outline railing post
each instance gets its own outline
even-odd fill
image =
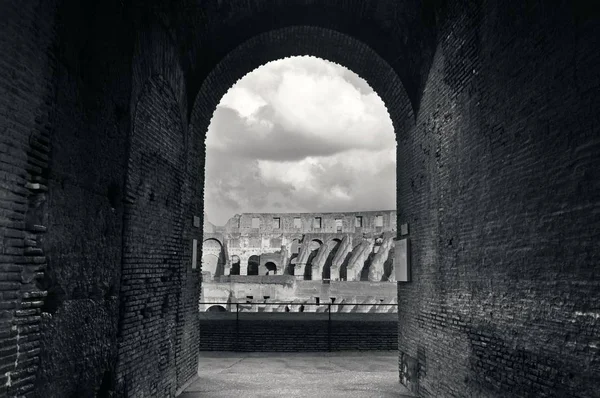
[[[236,351],[239,351],[239,304],[236,302],[236,343],[235,345]]]
[[[331,303],[328,303],[328,351],[331,352]]]

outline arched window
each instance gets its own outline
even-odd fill
[[[252,255],[248,260],[247,275],[258,275],[258,271],[260,262],[260,257],[257,255]]]
[[[266,274],[268,275],[272,275],[277,274],[277,268],[275,263],[273,262],[267,262],[265,265],[265,266],[267,270]]]

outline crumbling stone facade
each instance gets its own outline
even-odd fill
[[[346,280],[353,281],[368,280],[376,282],[393,280],[393,242],[396,235],[396,211],[370,211],[366,212],[320,213],[246,213],[232,217],[222,228],[208,223],[204,224],[203,260],[202,271],[205,282],[224,275],[264,275],[268,274],[293,275],[305,280]],[[349,279],[346,272],[348,267],[352,271]]]
[[[0,396],[170,396],[195,374],[199,339],[198,304],[200,274],[193,247],[204,242],[201,225],[204,175],[204,139],[211,116],[224,93],[244,74],[271,60],[297,55],[312,55],[344,65],[365,79],[385,101],[397,136],[397,224],[409,224],[413,281],[399,284],[399,380],[424,397],[457,396],[499,397],[514,396],[593,397],[599,389],[600,290],[597,210],[600,185],[598,38],[600,21],[586,1],[413,0],[395,1],[306,0],[272,1],[143,1],[5,0],[0,3],[0,291],[2,298],[0,325]],[[166,216],[168,227],[156,228]],[[143,240],[158,244],[150,250]],[[146,360],[158,361],[151,370]]]

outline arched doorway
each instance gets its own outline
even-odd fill
[[[260,257],[257,255],[251,255],[248,260],[247,271],[247,275],[258,275],[259,273]]]
[[[309,254],[308,259],[304,271],[304,280],[312,280],[312,267],[313,261],[316,257],[320,248],[322,247],[323,243],[320,239],[312,239],[308,246]]]
[[[219,87],[222,83],[222,79],[229,81],[234,75],[236,80],[240,78],[246,73],[237,74],[241,71],[238,62],[244,62],[242,58],[231,64],[227,62],[227,69],[220,69],[215,70],[215,75],[210,77],[207,81],[214,82],[205,86],[210,88],[210,90],[201,89],[197,102],[192,108],[192,121],[195,131],[205,131],[208,123],[204,124],[208,119],[205,114],[207,109],[214,109],[214,105],[219,101],[221,95],[225,93],[225,90],[229,89],[229,85],[221,87]],[[401,107],[404,107],[402,112],[403,116],[409,115],[407,120],[400,118],[403,127],[407,121],[410,121],[411,113],[412,112],[409,101],[404,102],[407,98],[401,85],[395,86],[393,82],[400,80],[392,73],[380,82],[384,83],[379,86],[385,89],[388,96],[391,95],[393,97],[396,104],[402,104]],[[343,64],[347,64],[341,59],[339,54],[333,58],[323,54],[323,59],[338,60]],[[315,54],[311,49],[305,50],[299,49],[302,55],[307,54]],[[260,59],[262,52],[258,50],[257,57],[252,57],[252,63]],[[313,244],[311,263],[318,251]],[[310,271],[311,267],[308,266],[308,273],[305,277],[311,278]],[[194,125],[194,120],[198,120],[200,123]],[[248,274],[253,274],[252,269],[249,269]],[[301,33],[305,28],[299,28]],[[245,54],[246,49],[239,54]],[[260,62],[255,65],[259,66],[263,63]],[[262,42],[259,49],[265,44]],[[399,91],[392,94],[397,88]],[[320,242],[319,248],[323,243]],[[295,255],[292,251],[291,256]],[[344,46],[340,43],[341,48]],[[223,87],[223,91],[219,90]],[[344,40],[348,39],[346,36]],[[306,28],[309,30],[312,28]],[[332,50],[335,52],[338,50]],[[372,64],[370,67],[374,67]]]

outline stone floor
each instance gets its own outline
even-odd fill
[[[414,397],[398,381],[398,352],[365,352],[312,353],[241,353],[219,352],[201,352],[198,376],[178,397],[182,398],[213,397],[249,397],[272,398],[287,397],[315,397],[340,398],[369,397],[376,398],[399,397]]]

